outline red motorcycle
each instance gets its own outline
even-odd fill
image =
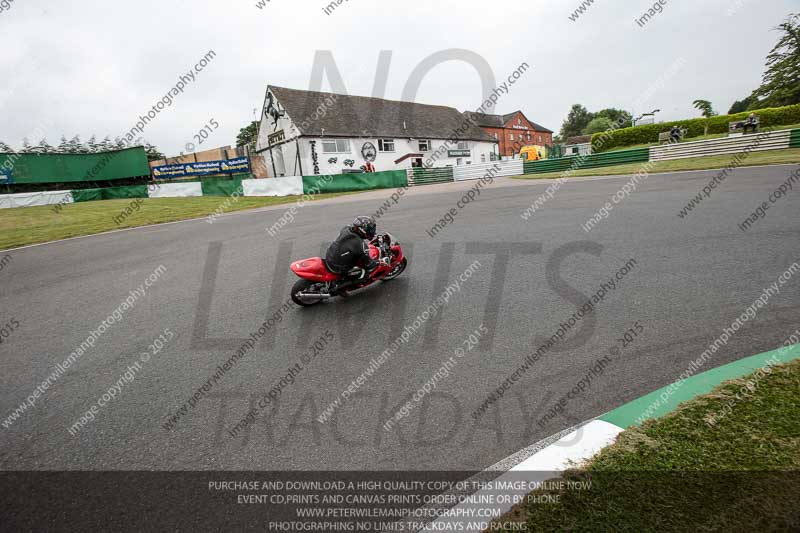
[[[291,299],[300,306],[312,306],[337,295],[334,293],[337,283],[343,280],[356,282],[360,273],[364,280],[347,288],[347,292],[364,288],[378,281],[390,281],[400,276],[407,266],[408,262],[399,243],[387,232],[376,236],[369,244],[370,257],[374,260],[379,259],[388,259],[367,276],[364,270],[357,267],[344,275],[331,272],[322,258],[316,257],[295,262],[291,265],[291,269],[300,279],[292,288]]]

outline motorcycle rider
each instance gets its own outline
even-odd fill
[[[377,228],[376,220],[370,216],[357,216],[352,224],[343,228],[336,240],[330,245],[326,253],[325,262],[328,269],[334,273],[339,274],[343,277],[335,283],[331,293],[340,296],[346,296],[348,289],[357,285],[382,264],[386,265],[390,264],[389,258],[371,259],[368,244],[375,239]]]

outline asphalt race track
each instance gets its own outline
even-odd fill
[[[287,299],[295,277],[288,271],[290,261],[316,255],[355,214],[372,214],[393,191],[380,191],[307,204],[274,239],[264,231],[281,217],[288,206],[231,214],[212,224],[199,220],[131,230],[9,251],[12,260],[0,271],[0,323],[16,320],[20,325],[0,345],[0,421],[5,418],[161,264],[166,272],[18,420],[0,429],[0,464],[4,470],[471,470],[483,469],[529,444],[670,383],[800,256],[800,210],[795,190],[772,207],[746,234],[736,227],[796,169],[797,165],[737,170],[685,219],[676,215],[716,172],[653,175],[588,234],[580,227],[627,182],[628,178],[590,178],[567,182],[528,222],[519,216],[551,182],[498,179],[433,239],[426,233],[475,183],[414,188],[378,222],[406,246],[412,266],[396,281],[309,309],[293,308],[169,430],[163,425]],[[713,357],[712,367],[775,348],[799,325],[800,278],[791,281]],[[547,338],[631,258],[636,264],[618,285],[484,415],[474,419],[471,413]],[[456,295],[323,424],[316,419],[443,290],[477,259],[481,266]],[[385,431],[382,425],[483,324],[489,332],[393,430]],[[260,411],[255,423],[232,438],[230,431],[327,330],[335,339],[283,389],[277,404]],[[638,322],[644,331],[631,345],[614,354],[603,375],[548,424],[537,424],[551,406],[618,345],[617,339]],[[166,328],[174,335],[74,437],[68,429],[133,365]]]

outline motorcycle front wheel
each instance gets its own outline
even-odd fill
[[[406,268],[408,263],[407,258],[404,257],[402,261],[395,266],[386,276],[381,279],[381,281],[390,281],[397,278],[403,273]]]

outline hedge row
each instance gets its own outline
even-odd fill
[[[705,132],[706,118],[698,118],[664,123],[618,129],[613,131],[596,133],[592,137],[592,147],[594,152],[601,152],[616,148],[658,142],[658,137],[660,133],[667,131],[675,124],[688,130],[687,138],[702,136]],[[790,106],[762,109],[754,112],[760,117],[760,127],[789,125],[800,123],[800,104]],[[724,115],[713,117],[709,120],[709,134],[720,134],[729,132],[729,123],[746,119],[750,111],[731,115]]]

